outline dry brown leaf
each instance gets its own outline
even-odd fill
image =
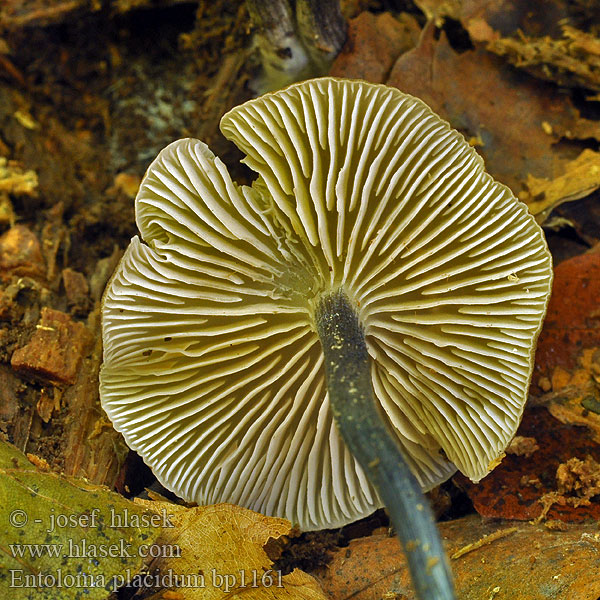
[[[527,190],[520,193],[519,198],[527,204],[530,211],[540,223],[545,221],[553,209],[565,202],[576,200],[585,197],[600,187],[600,153],[586,149],[574,160],[569,162],[565,165],[563,174],[553,179],[537,178],[529,174],[526,183]]]
[[[187,508],[164,502],[137,501],[160,514],[167,513],[172,516],[173,528],[164,528],[161,537],[156,544],[164,546],[171,555],[158,558],[150,565],[150,574],[187,576],[187,580],[178,580],[178,584],[196,583],[197,587],[172,586],[172,591],[177,592],[182,600],[233,600],[239,598],[246,600],[327,600],[316,580],[309,575],[297,569],[285,576],[272,569],[272,562],[263,548],[270,539],[277,539],[290,534],[291,524],[285,519],[264,516],[250,510],[229,504],[222,504],[203,507]]]
[[[530,174],[539,178],[553,179],[563,174],[565,162],[578,155],[580,150],[556,144],[557,138],[545,132],[542,123],[547,122],[554,131],[572,133],[581,116],[568,98],[558,92],[556,88],[520,73],[497,57],[482,49],[469,50],[459,53],[453,49],[444,33],[436,40],[436,31],[430,22],[425,28],[417,47],[398,58],[386,83],[424,100],[430,107],[463,133],[467,139],[474,138],[481,141],[477,147],[491,175],[518,193]]]
[[[582,152],[578,145],[569,141],[589,138],[600,139],[600,122],[583,118],[571,100],[554,86],[539,81],[519,72],[483,47],[499,38],[499,33],[487,22],[502,23],[509,29],[520,25],[519,18],[514,15],[507,16],[493,3],[470,0],[458,0],[449,3],[430,0],[421,0],[420,5],[430,19],[415,48],[405,51],[414,41],[414,27],[408,36],[399,24],[385,29],[383,42],[380,33],[382,22],[395,22],[389,15],[373,16],[365,12],[351,23],[348,42],[332,68],[332,74],[339,77],[359,78],[379,83],[389,68],[390,61],[400,53],[384,82],[420,98],[462,133],[483,157],[490,174],[507,185],[526,202],[541,223],[559,203],[584,197],[600,187],[600,175],[597,171],[600,155],[589,150]],[[434,23],[447,15],[461,18],[475,40],[487,40],[473,50],[455,51],[442,30],[438,40]],[[503,0],[508,5],[518,4],[517,0]]]
[[[564,531],[550,531],[542,525],[523,523],[509,527],[497,521],[485,521],[475,514],[461,519],[439,524],[449,555],[467,547],[470,551],[451,562],[455,578],[457,597],[463,600],[515,599],[522,600],[547,600],[559,598],[596,599],[600,594],[600,579],[589,574],[597,573],[600,566],[600,535],[596,523],[577,525],[565,525]],[[370,600],[384,598],[414,600],[404,556],[396,539],[379,535],[351,541],[349,547],[340,549],[334,556],[332,563],[317,574],[324,588],[333,600]],[[497,596],[491,592],[498,588]]]
[[[383,83],[387,77],[392,66],[399,56],[416,45],[420,34],[420,27],[415,17],[404,12],[396,17],[388,13],[384,13],[376,15],[369,12],[364,12],[349,22],[347,40],[342,50],[335,60],[330,70],[330,75],[336,77],[344,77],[354,79],[362,79],[375,83]]]

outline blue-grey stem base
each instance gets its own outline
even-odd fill
[[[454,600],[455,596],[450,569],[438,530],[428,501],[424,496],[420,486],[407,464],[399,447],[378,411],[373,396],[370,362],[363,329],[346,295],[340,290],[322,299],[317,309],[316,324],[324,353],[326,377],[330,403],[336,423],[345,442],[377,490],[389,513],[405,552],[416,593],[420,600]]]

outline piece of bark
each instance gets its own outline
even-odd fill
[[[19,386],[19,381],[8,366],[0,364],[0,422],[10,423],[18,413],[19,409],[19,402],[17,396],[17,390]]]
[[[49,210],[41,235],[43,252],[45,257],[47,268],[47,279],[52,289],[57,289],[60,279],[59,267],[57,265],[57,259],[60,248],[63,244],[68,247],[69,243],[69,233],[63,219],[64,211],[64,206],[62,202],[59,202]]]
[[[600,296],[600,254],[592,253],[574,257],[559,264],[554,270],[553,288],[544,325],[538,340],[533,381],[535,384],[541,377],[551,379],[557,366],[569,371],[575,368],[578,356],[583,348],[600,347],[600,318],[597,313]]]
[[[98,375],[102,358],[102,344],[99,326],[99,315],[90,321],[96,323],[94,334],[94,346],[90,354],[84,358],[75,383],[66,390],[62,399],[65,409],[64,425],[67,432],[61,454],[65,457],[63,469],[65,474],[69,476],[84,477],[95,484],[113,486],[129,451],[121,435],[114,430],[100,406],[98,387]]]
[[[11,366],[15,371],[32,376],[46,382],[71,385],[75,382],[79,365],[83,355],[91,340],[91,334],[82,323],[76,323],[66,314],[43,306],[41,313],[41,319],[33,336],[27,344],[14,352],[11,361]]]
[[[89,309],[90,302],[88,281],[83,274],[70,268],[67,268],[62,270],[62,279],[68,305],[75,314],[84,313]]]

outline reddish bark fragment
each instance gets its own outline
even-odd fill
[[[563,262],[555,268],[552,294],[543,328],[538,341],[536,357],[534,383],[544,376],[551,380],[556,366],[571,371],[576,365],[576,359],[582,349],[600,346],[600,319],[597,313],[600,300],[600,254],[584,254]]]
[[[67,268],[62,270],[62,278],[67,300],[68,306],[72,308],[75,312],[85,311],[89,306],[90,301],[89,296],[89,287],[85,275],[70,268]]]
[[[19,402],[17,398],[17,388],[19,384],[18,380],[8,367],[0,364],[0,422],[6,422],[10,423],[17,414],[19,410]]]
[[[11,365],[16,371],[24,373],[55,383],[71,385],[75,382],[78,368],[82,356],[91,340],[91,334],[82,323],[73,322],[69,316],[64,313],[43,306],[41,314],[41,319],[36,331],[28,344],[16,350],[12,356]]]

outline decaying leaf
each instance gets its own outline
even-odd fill
[[[459,556],[451,561],[458,597],[462,600],[487,600],[491,597],[525,600],[547,600],[559,598],[591,599],[600,596],[600,579],[589,575],[600,570],[600,535],[596,523],[575,526],[566,524],[562,530],[549,530],[541,524],[520,523],[516,526],[492,521],[485,521],[474,515],[439,525],[449,554]],[[368,600],[383,598],[414,599],[403,554],[396,539],[381,534],[351,541],[348,548],[342,548],[334,555],[332,563],[318,574],[324,590],[333,600]]]
[[[418,4],[430,20],[423,30],[418,45],[409,51],[416,31],[414,24],[408,35],[404,20],[391,27],[394,20],[390,15],[381,15],[376,18],[386,25],[384,38],[374,31],[375,17],[362,15],[352,22],[349,41],[333,67],[332,74],[342,77],[358,77],[375,82],[382,81],[421,98],[475,144],[485,160],[488,171],[526,202],[539,222],[544,222],[554,207],[564,202],[584,197],[600,187],[600,176],[596,171],[600,155],[590,150],[582,152],[576,145],[557,144],[560,140],[600,139],[600,123],[583,117],[570,99],[557,88],[515,70],[505,58],[492,55],[507,53],[499,50],[501,44],[520,44],[530,52],[535,52],[522,28],[535,38],[535,24],[564,37],[557,41],[547,36],[542,38],[545,44],[562,44],[563,54],[554,49],[556,73],[569,67],[574,72],[600,78],[600,41],[559,22],[564,16],[559,6],[552,9],[533,7],[518,0],[504,0],[501,4],[472,0],[451,0],[447,2],[420,0]],[[447,16],[461,21],[476,45],[475,49],[459,52],[452,48],[444,32],[437,39],[435,24],[440,25]],[[399,54],[386,81],[382,77],[390,68],[390,60]],[[531,63],[535,58],[521,58],[521,62]],[[560,83],[554,76],[545,78]]]
[[[141,505],[159,513],[166,511],[172,515],[173,529],[164,529],[157,543],[160,547],[178,550],[174,554],[168,553],[156,559],[149,567],[149,572],[159,578],[171,574],[176,584],[172,589],[178,593],[178,600],[229,600],[239,598],[258,600],[327,600],[315,578],[297,569],[285,576],[271,568],[273,564],[263,548],[271,539],[276,540],[291,533],[291,524],[284,519],[264,516],[247,509],[228,504],[191,508],[185,508],[165,502],[136,501]]]
[[[105,600],[109,593],[124,586],[168,593],[178,600],[217,600],[238,598],[257,600],[326,600],[316,579],[297,569],[286,576],[272,569],[272,563],[263,548],[269,541],[290,534],[291,526],[287,520],[267,517],[232,505],[220,505],[192,508],[156,501],[130,501],[104,487],[95,486],[82,480],[60,476],[48,470],[48,466],[35,457],[29,460],[10,444],[0,441],[0,504],[2,511],[0,522],[0,592],[12,600],[63,600],[81,598]]]
[[[0,442],[0,571],[0,592],[4,598],[12,600],[62,600],[81,598],[104,600],[128,575],[138,573],[143,565],[146,554],[153,545],[161,530],[150,521],[157,515],[104,488],[92,485],[82,480],[67,478],[38,468],[14,447],[4,442]]]
[[[526,71],[541,79],[554,82],[562,86],[585,88],[598,91],[600,84],[600,41],[592,31],[582,31],[573,25],[595,15],[597,8],[593,3],[581,2],[531,2],[527,0],[424,0],[415,0],[417,4],[430,19],[435,19],[438,26],[448,17],[460,22],[468,32],[471,40],[475,45],[501,56],[517,67]]]
[[[376,15],[369,12],[363,12],[358,17],[351,19],[348,26],[347,41],[330,69],[330,75],[355,79],[363,79],[373,83],[384,83],[393,64],[400,55],[412,48],[417,44],[421,29],[414,16],[403,13],[394,18],[389,12]]]
[[[501,59],[482,49],[469,50],[459,53],[452,48],[443,31],[436,41],[434,26],[430,23],[424,29],[418,46],[398,58],[386,83],[421,98],[436,112],[446,119],[469,139],[478,140],[477,149],[484,158],[487,170],[497,179],[506,184],[518,194],[529,177],[554,179],[564,173],[564,164],[581,152],[564,145],[556,145],[558,133],[549,135],[542,124],[547,123],[553,132],[574,132],[581,115],[568,98],[560,94],[556,87],[543,83],[517,71]],[[588,128],[586,135],[593,137],[594,132]]]

